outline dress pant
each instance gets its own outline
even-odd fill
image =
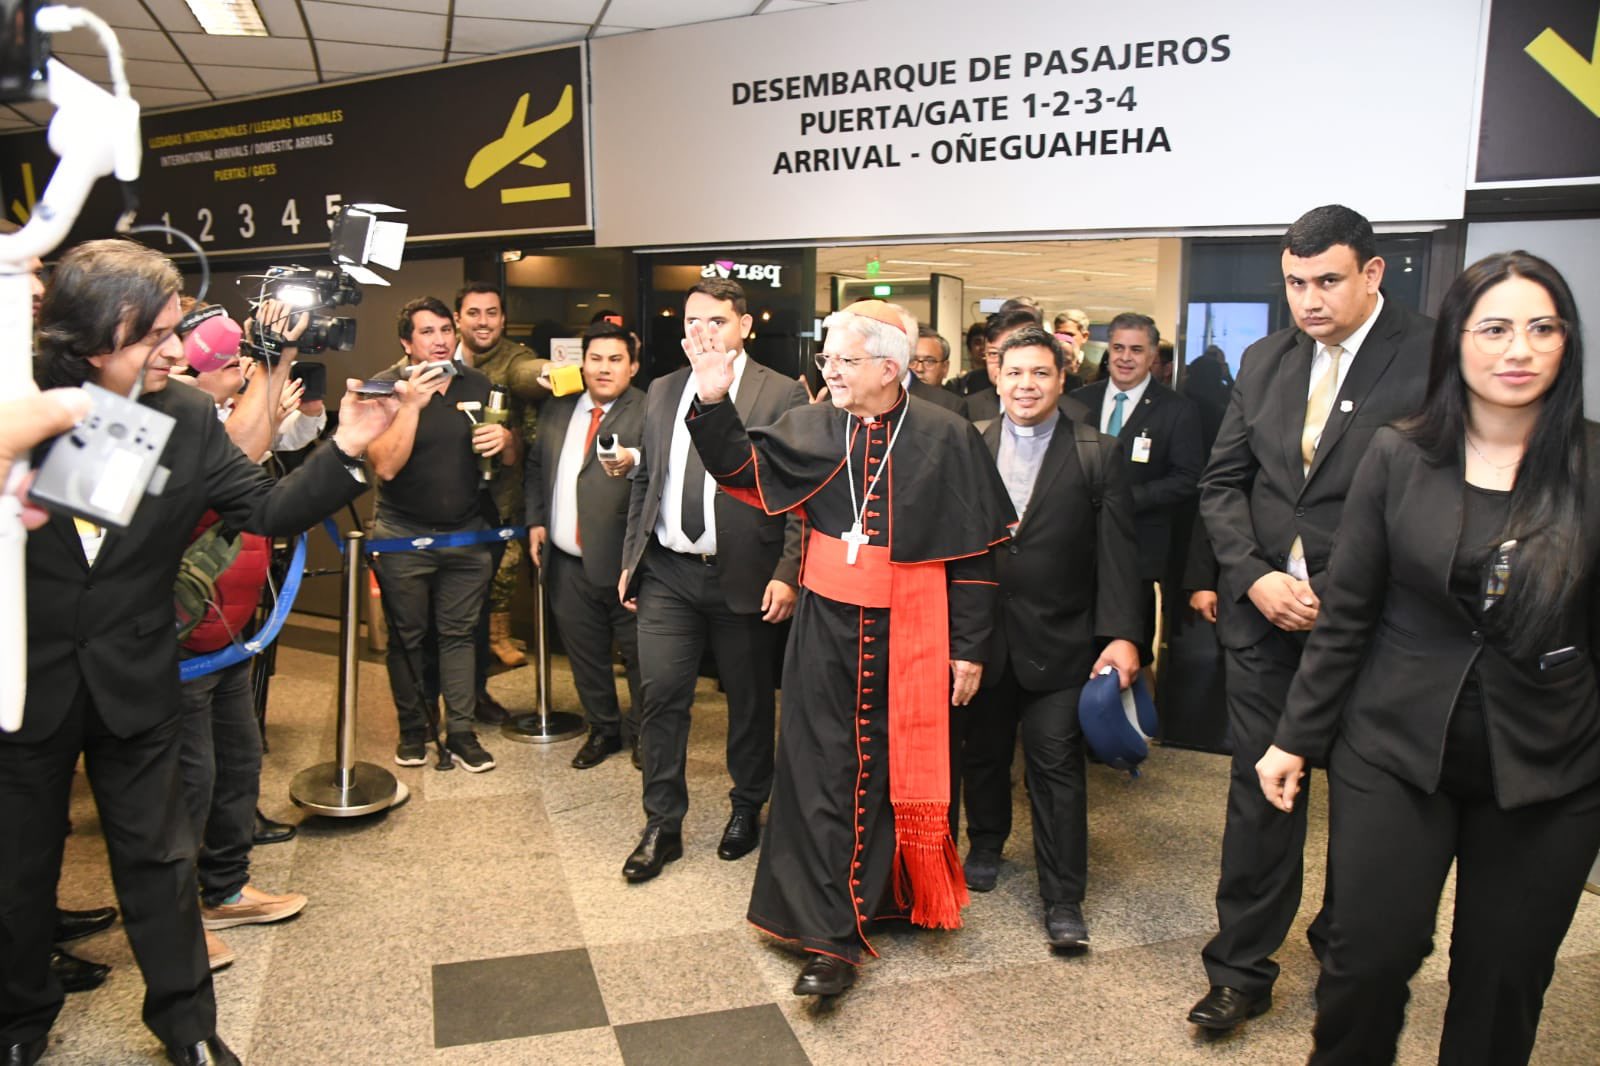
[[[1600,782],[1554,800],[1505,811],[1494,802],[1486,742],[1462,752],[1453,722],[1444,778],[1431,796],[1368,762],[1342,741],[1335,746],[1329,766],[1331,871],[1338,890],[1331,939],[1318,986],[1313,1065],[1392,1063],[1409,996],[1408,981],[1431,951],[1440,893],[1453,859],[1456,865],[1455,913],[1451,936],[1448,1001],[1438,1061],[1449,1066],[1513,1066],[1528,1063],[1557,951],[1569,927],[1600,840]]]
[[[491,558],[491,579],[483,601],[474,635],[475,655],[475,693],[485,690],[493,657],[490,648],[490,616],[497,610],[509,611],[511,593],[514,589],[516,561],[512,562],[512,573],[509,579],[502,580],[501,566],[510,548],[521,543],[517,541],[496,541],[487,545]],[[497,605],[497,589],[509,587],[504,595],[505,603]],[[437,677],[436,646],[433,651],[434,659],[434,676]]]
[[[248,881],[263,752],[260,728],[255,717],[252,682],[253,661],[248,659],[181,685],[182,720],[179,754],[187,811],[195,839],[201,842],[198,866],[202,903],[215,907],[236,895]]]
[[[736,613],[727,608],[714,560],[673,552],[652,539],[643,560],[637,602],[638,637],[642,684],[640,735],[644,785],[643,802],[649,825],[677,832],[687,808],[686,761],[694,695],[702,653],[709,642],[728,704],[727,763],[733,785],[729,797],[733,808],[759,811],[770,795],[774,770],[775,702],[772,643],[775,627],[762,621],[758,613]]]
[[[402,734],[425,735],[429,730],[429,711],[424,701],[428,685],[427,640],[431,630],[437,646],[439,687],[445,703],[448,732],[474,732],[477,688],[475,632],[493,571],[492,553],[486,544],[396,552],[381,555],[374,561],[389,629],[387,660],[389,679]],[[422,536],[441,532],[379,520],[374,526],[373,539]],[[467,531],[488,528],[481,520],[464,527]]]
[[[70,704],[62,724],[50,737],[31,743],[0,742],[0,1044],[29,1042],[47,1034],[62,1005],[63,992],[48,966],[55,920],[55,890],[62,862],[72,774],[81,751],[99,814],[124,927],[146,984],[143,1020],[164,1044],[199,1043],[216,1031],[216,1009],[195,888],[195,843],[184,798],[179,759],[180,716],[176,713],[147,731],[123,739],[111,733],[89,697],[86,686],[61,695]]]
[[[635,615],[619,603],[614,582],[608,587],[595,586],[585,575],[582,558],[565,553],[547,542],[545,553],[546,579],[551,611],[570,663],[575,685],[592,732],[629,741],[638,734],[639,700],[642,687],[639,664],[638,627]],[[629,708],[625,715],[619,706],[611,653],[614,644],[620,651],[627,673]]]
[[[994,684],[981,690],[968,709],[967,743],[962,756],[971,848],[999,853],[1010,828],[1011,793],[1009,771],[1018,725],[1021,730],[1026,783],[1031,809],[1040,894],[1046,904],[1083,902],[1087,868],[1086,750],[1077,711],[1081,686],[1038,692],[1024,690],[1008,665]]]
[[[1274,629],[1254,646],[1226,651],[1226,705],[1233,749],[1219,880],[1216,899],[1220,931],[1201,951],[1210,984],[1237,989],[1253,997],[1264,995],[1274,984],[1280,968],[1270,956],[1282,946],[1298,911],[1303,885],[1303,854],[1311,778],[1307,775],[1292,813],[1286,814],[1267,803],[1254,766],[1271,745],[1304,644],[1304,635]],[[1324,894],[1324,908],[1307,934],[1320,957],[1334,891],[1330,880]]]

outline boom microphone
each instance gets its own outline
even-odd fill
[[[217,305],[213,305],[192,313],[179,323],[178,332],[184,335],[184,355],[186,364],[196,373],[206,373],[220,369],[237,357],[242,337],[242,327],[228,316],[225,309]]]

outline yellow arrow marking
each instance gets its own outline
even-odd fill
[[[1600,19],[1597,19],[1595,40],[1589,58],[1585,58],[1552,28],[1545,28],[1525,49],[1526,53],[1596,116],[1600,118]]]
[[[24,188],[24,200],[13,200],[12,209],[19,221],[25,224],[30,220],[32,208],[37,205],[32,168],[30,163],[23,162],[22,167],[22,176]]]

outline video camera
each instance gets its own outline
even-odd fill
[[[361,284],[389,285],[385,279],[367,266],[369,262],[393,269],[400,268],[407,224],[379,219],[379,214],[400,214],[399,209],[375,204],[354,204],[343,207],[333,224],[330,245],[331,268],[313,268],[296,265],[270,267],[264,274],[241,280],[261,280],[260,292],[250,303],[256,309],[266,300],[279,300],[295,312],[308,311],[311,317],[304,333],[293,343],[302,357],[328,350],[347,351],[355,347],[356,320],[328,313],[334,308],[359,304],[362,296]],[[287,322],[263,322],[258,317],[254,327],[254,348],[268,363],[274,363],[287,343],[282,332]]]

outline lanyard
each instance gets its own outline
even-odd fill
[[[857,506],[853,477],[852,458],[854,434],[847,437],[845,452],[847,478],[851,499],[852,527],[840,538],[847,543],[846,563],[852,565],[856,563],[860,546],[868,542],[868,537],[863,532],[863,524],[867,505],[887,465],[894,446],[905,423],[906,416],[904,412],[895,426],[879,468],[874,474],[866,486],[865,493],[866,498]]]

